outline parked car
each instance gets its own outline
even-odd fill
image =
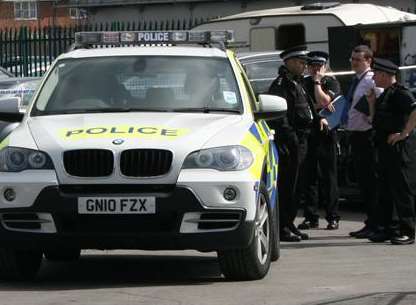
[[[19,77],[39,77],[43,75],[47,70],[50,66],[53,59],[46,56],[34,56],[28,57],[24,60],[19,56],[10,59],[4,60],[2,64],[4,69],[6,69],[11,75]]]
[[[19,108],[26,108],[29,104],[34,94],[40,83],[41,78],[14,78],[10,77],[4,80],[0,79],[0,104],[4,101],[17,100]],[[16,97],[18,99],[12,99]]]
[[[13,113],[20,124],[0,140],[0,182],[5,188],[0,196],[0,277],[7,279],[27,279],[36,276],[43,257],[51,261],[79,259],[81,249],[129,249],[172,250],[191,249],[217,252],[221,270],[227,279],[250,280],[261,279],[267,274],[271,262],[279,258],[278,208],[277,195],[278,157],[271,132],[265,121],[283,116],[288,108],[283,98],[268,95],[252,96],[250,85],[245,82],[245,74],[231,50],[224,49],[224,45],[231,40],[231,33],[226,31],[199,33],[176,31],[172,32],[84,32],[76,34],[77,49],[61,55],[46,74],[42,86],[36,93],[23,120],[20,113]],[[90,45],[107,45],[110,39],[112,45],[124,45],[123,41],[139,44],[157,44],[151,47],[90,48]],[[166,45],[183,43],[183,46],[161,46]],[[211,44],[211,49],[200,45]]]

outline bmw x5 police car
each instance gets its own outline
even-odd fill
[[[278,157],[272,134],[265,121],[285,114],[286,102],[279,97],[263,95],[256,99],[242,68],[232,52],[223,47],[231,40],[231,32],[84,32],[76,34],[76,49],[60,56],[49,69],[24,116],[14,113],[1,113],[1,118],[21,120],[20,124],[12,123],[0,133],[0,277],[8,279],[26,279],[35,277],[43,257],[49,260],[73,260],[79,257],[81,249],[152,249],[157,250],[192,249],[217,252],[223,274],[230,279],[260,279],[267,274],[271,262],[279,257],[277,202]],[[99,48],[102,44],[113,48]]]

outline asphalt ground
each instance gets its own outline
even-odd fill
[[[52,263],[44,261],[38,278],[35,282],[19,283],[0,283],[0,305],[49,305],[56,304],[69,305],[158,304],[162,305],[185,304],[257,305],[264,304],[300,305],[307,304],[322,305],[326,304],[349,305],[355,304],[374,305],[407,305],[416,304],[416,246],[393,246],[388,243],[376,244],[348,237],[348,231],[359,229],[362,225],[363,215],[352,211],[342,213],[343,218],[339,231],[329,231],[322,229],[309,231],[312,239],[298,243],[282,243],[281,259],[273,265],[267,277],[263,280],[248,282],[235,282],[227,281],[221,276],[215,253],[202,253],[191,251],[157,252],[141,251],[84,251],[80,261],[71,263]],[[321,219],[321,227],[326,227],[326,222]]]

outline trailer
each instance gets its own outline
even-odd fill
[[[193,30],[221,30],[225,29],[234,31],[235,41],[246,45],[238,51],[261,51],[282,50],[295,45],[306,44],[310,50],[321,50],[328,51],[328,27],[342,27],[360,24],[390,23],[402,21],[416,21],[416,15],[398,10],[394,8],[368,4],[341,4],[337,2],[319,3],[306,5],[246,12],[213,20],[207,23],[197,26]],[[348,36],[340,35],[340,39],[348,39]]]

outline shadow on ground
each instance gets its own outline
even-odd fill
[[[319,303],[310,303],[307,305],[357,305],[355,304],[364,305],[375,305],[373,304],[382,305],[412,305],[416,304],[416,294],[415,290],[410,292],[387,292],[373,293],[364,295],[354,296],[349,297],[318,302]]]
[[[48,262],[44,260],[38,278],[33,282],[22,282],[10,283],[0,282],[0,291],[42,291],[87,289],[129,287],[162,286],[189,285],[205,285],[225,281],[221,274],[216,257],[193,256],[161,255],[154,256],[148,255],[88,255],[83,255],[79,261],[66,263]]]

